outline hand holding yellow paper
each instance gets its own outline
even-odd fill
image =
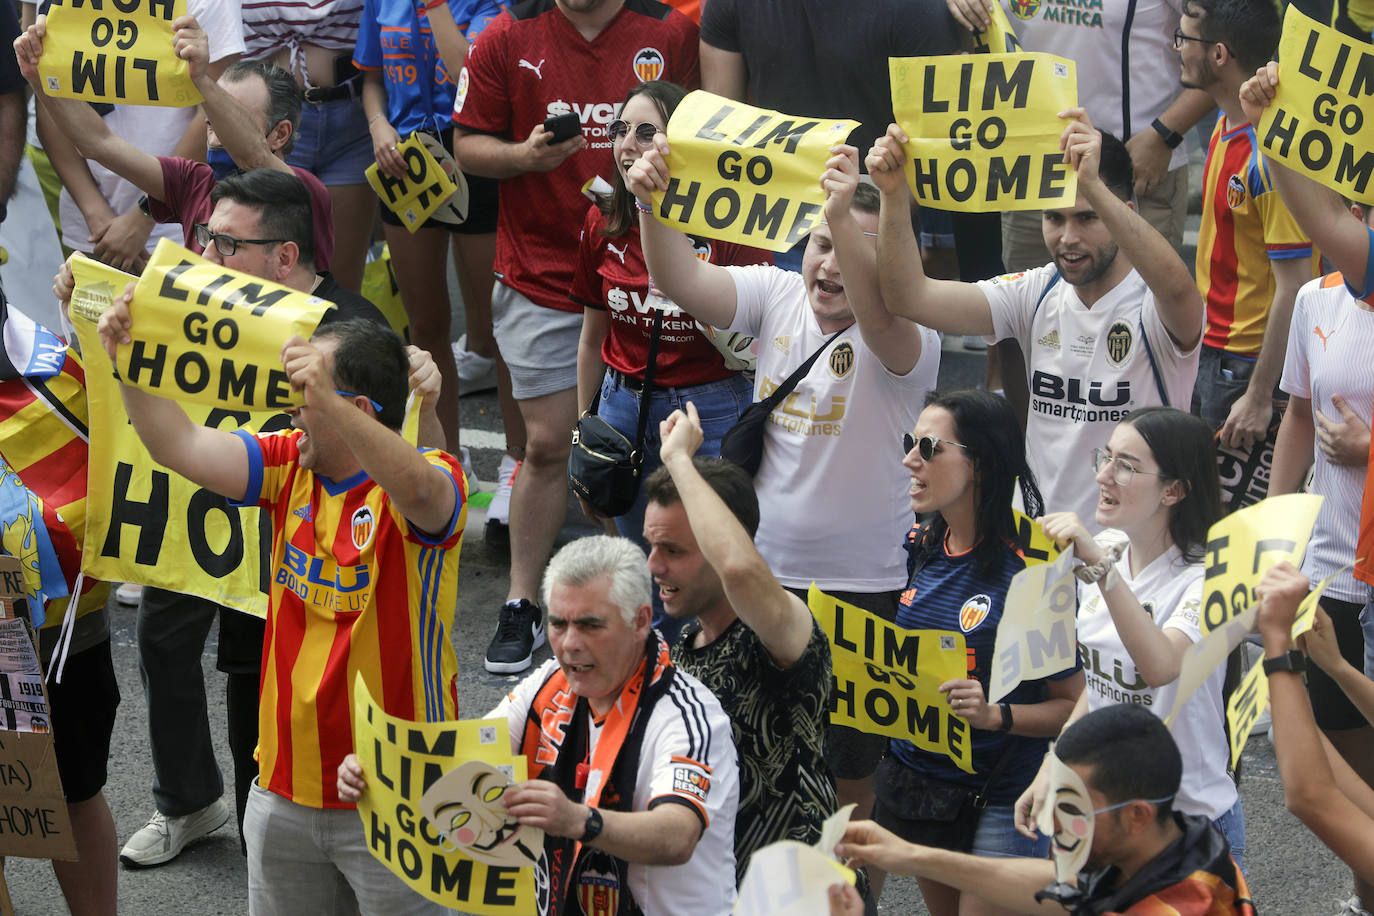
[[[694,91],[680,103],[666,127],[670,153],[666,160],[670,173],[667,190],[654,193],[654,212],[660,220],[687,233],[777,251],[787,251],[812,231],[822,218],[825,195],[818,182],[832,147],[843,142],[859,122],[850,120],[812,119],[754,107],[702,91]]]
[[[962,212],[1030,210],[1073,205],[1077,195],[1077,173],[1064,163],[1059,140],[1065,125],[1057,112],[1077,106],[1075,62],[1044,53],[958,55],[889,59],[895,119],[911,140],[906,145],[908,182],[920,204]]]
[[[757,850],[752,857],[740,886],[736,904],[732,912],[736,916],[808,916],[829,911],[828,888],[840,880],[853,885],[856,879],[855,872],[834,859],[834,848],[842,838],[855,806],[850,803],[823,821],[820,840],[813,846],[790,840],[779,841]]]
[[[172,22],[187,13],[186,0],[126,0],[108,5],[96,0],[53,0],[49,8],[42,56],[38,66],[39,78],[46,95],[97,102],[182,107],[198,104],[204,99],[190,78],[189,63],[178,58],[174,50]]]
[[[366,179],[384,205],[399,217],[409,232],[414,233],[431,217],[456,225],[465,221],[469,202],[466,180],[441,142],[428,133],[416,131],[397,144],[397,152],[405,162],[406,172],[401,179],[382,172],[375,162],[365,170]]]

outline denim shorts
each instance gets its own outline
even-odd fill
[[[366,184],[365,170],[374,162],[373,146],[360,99],[339,99],[321,103],[302,103],[301,118],[291,153],[286,160],[288,164],[311,172],[326,186]]]
[[[973,843],[972,854],[987,857],[1014,858],[1048,858],[1050,850],[1050,837],[1029,838],[1017,831],[1014,825],[1014,806],[987,806],[979,820]]]

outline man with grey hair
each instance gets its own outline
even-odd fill
[[[734,870],[733,831],[738,798],[738,772],[729,721],[715,697],[697,679],[674,667],[666,644],[651,627],[650,576],[644,553],[630,540],[599,535],[568,543],[549,562],[542,589],[554,657],[519,684],[491,715],[508,718],[512,748],[528,757],[531,780],[505,793],[506,809],[522,822],[546,831],[544,867],[549,869],[551,910],[570,911],[573,900],[601,894],[611,912],[727,914],[735,902]]]

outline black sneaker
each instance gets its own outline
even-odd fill
[[[497,631],[486,652],[484,667],[489,672],[499,674],[518,674],[531,666],[533,650],[545,644],[545,634],[542,611],[536,604],[524,599],[503,604],[501,609]]]

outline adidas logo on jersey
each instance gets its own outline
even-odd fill
[[[1057,350],[1061,349],[1059,334],[1057,328],[1037,340],[1038,344],[1049,349]]]
[[[294,510],[292,514],[306,522],[313,522],[313,514],[309,505],[305,505]]]

